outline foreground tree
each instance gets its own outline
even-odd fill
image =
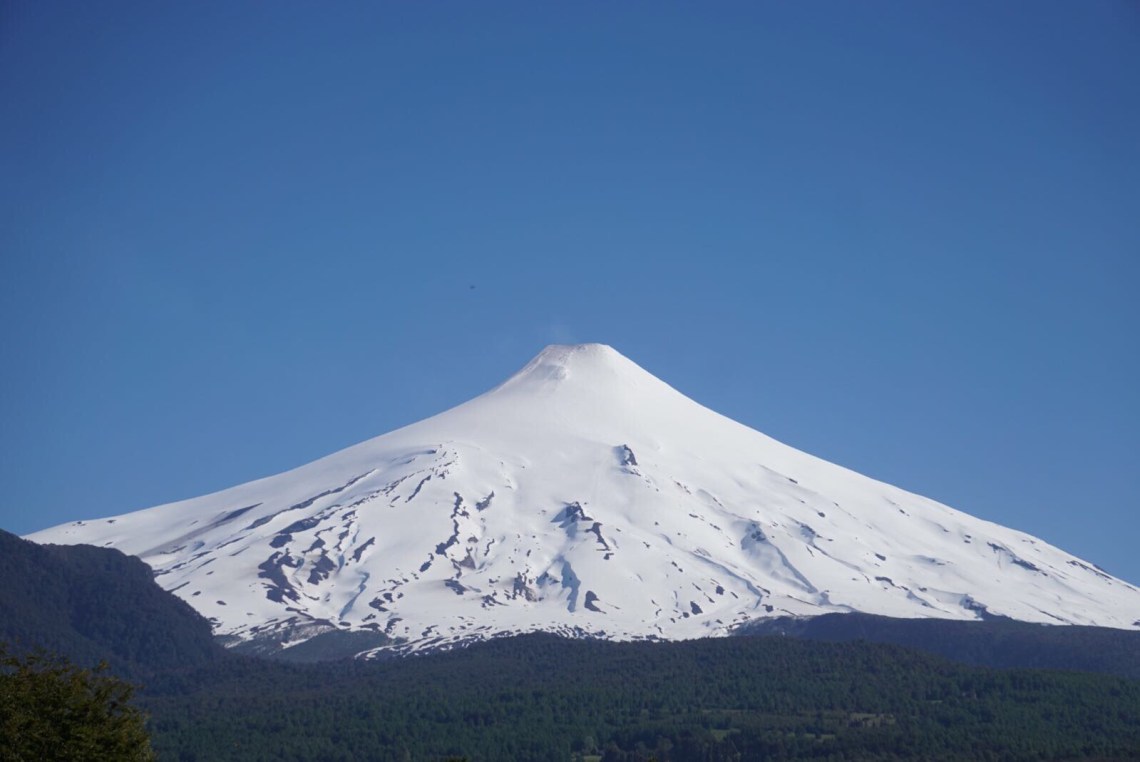
[[[94,670],[81,669],[62,658],[40,652],[21,657],[11,656],[0,643],[0,762],[41,762],[45,760],[154,760],[146,728],[144,715],[131,704],[133,686],[106,673],[106,665],[102,664]]]

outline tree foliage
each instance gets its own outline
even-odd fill
[[[93,670],[79,668],[61,657],[39,652],[24,656],[11,655],[0,645],[0,762],[19,762],[54,760],[142,761],[154,758],[142,713],[131,704],[133,689],[131,685],[108,674],[105,663]]]
[[[15,651],[38,646],[85,665],[107,660],[113,672],[136,679],[148,678],[154,671],[210,662],[222,651],[212,640],[210,624],[185,602],[156,585],[152,570],[139,560],[107,547],[37,545],[0,530],[0,641],[10,643]]]
[[[968,667],[899,647],[861,643],[818,643],[786,638],[740,638],[668,643],[617,643],[567,640],[547,635],[529,635],[475,645],[465,650],[380,662],[299,666],[247,661],[180,675],[148,700],[156,747],[164,758],[180,760],[390,760],[413,759],[611,760],[884,759],[1004,759],[1140,758],[1140,681],[1100,675]]]

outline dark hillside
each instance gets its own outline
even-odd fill
[[[212,639],[210,624],[191,607],[156,584],[151,569],[139,560],[115,550],[85,546],[41,546],[0,530],[0,638],[16,651],[42,648],[63,655],[79,664],[91,665],[105,659],[118,674],[131,675],[210,662],[224,652]]]
[[[1003,668],[1028,668],[1083,671],[1110,674],[1140,679],[1140,632],[1098,627],[1034,624],[1003,618],[980,621],[960,621],[936,619],[899,619],[859,613],[825,615],[803,619],[783,618],[758,620],[740,628],[738,635],[785,635],[808,640],[835,642],[861,641],[899,645],[939,655],[965,664]]]

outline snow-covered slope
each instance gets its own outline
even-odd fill
[[[154,568],[159,582],[216,622],[216,633],[244,639],[274,635],[295,642],[332,628],[385,632],[407,650],[512,632],[543,630],[621,638],[684,638],[727,633],[735,624],[759,617],[857,611],[902,617],[976,618],[997,614],[1028,621],[1140,628],[1140,590],[1042,541],[979,519],[800,452],[695,403],[606,345],[550,346],[504,384],[454,409],[281,474],[206,496],[102,520],[67,524],[28,536],[37,542],[105,544],[140,557]]]

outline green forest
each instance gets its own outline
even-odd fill
[[[943,759],[1013,760],[1140,757],[1140,681],[1077,673],[967,667],[894,646],[859,643],[829,644],[774,637],[722,639],[669,643],[612,643],[530,635],[484,643],[459,651],[380,662],[301,666],[242,660],[170,676],[144,696],[154,744],[161,760],[520,759],[540,760]]]

